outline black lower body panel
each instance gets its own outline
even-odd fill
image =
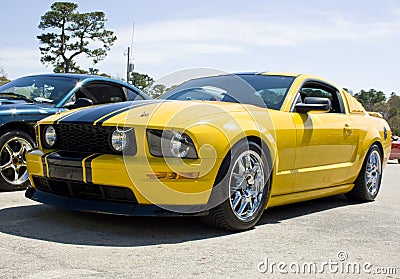
[[[45,204],[69,210],[89,212],[93,212],[111,214],[133,216],[164,216],[168,217],[189,216],[203,216],[208,214],[208,212],[204,211],[196,213],[187,214],[168,210],[155,205],[142,205],[135,202],[118,202],[107,200],[78,198],[65,195],[62,195],[36,189],[30,186],[25,192],[25,196],[30,199]]]

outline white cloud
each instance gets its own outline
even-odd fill
[[[277,47],[295,47],[315,42],[336,42],[340,39],[343,43],[368,41],[385,39],[400,33],[400,21],[375,22],[371,20],[360,22],[350,18],[346,18],[338,14],[324,12],[313,16],[319,20],[317,22],[310,19],[265,18],[253,15],[237,17],[185,19],[151,23],[146,25],[136,24],[134,50],[134,55],[142,64],[155,65],[161,65],[170,61],[184,57],[188,59],[199,54],[217,55],[222,60],[221,55],[251,51],[258,48]],[[116,31],[119,41],[112,51],[122,53],[131,43],[132,29],[122,29]]]

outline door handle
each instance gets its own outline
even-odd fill
[[[347,134],[351,134],[353,130],[350,126],[350,125],[346,123],[344,127],[344,133]]]

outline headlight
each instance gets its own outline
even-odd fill
[[[147,130],[147,137],[150,151],[151,155],[158,157],[183,158],[198,159],[194,144],[192,140],[187,134],[175,131],[164,130]]]
[[[111,145],[113,149],[117,152],[122,152],[125,148],[127,144],[127,138],[126,131],[116,129],[112,134],[111,137]]]
[[[57,139],[56,131],[55,131],[54,127],[50,125],[46,127],[43,134],[45,147],[50,148],[54,146]]]

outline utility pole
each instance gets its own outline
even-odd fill
[[[130,47],[128,47],[127,54],[127,83],[129,83],[129,77],[131,68],[130,64],[131,66],[130,61]]]

